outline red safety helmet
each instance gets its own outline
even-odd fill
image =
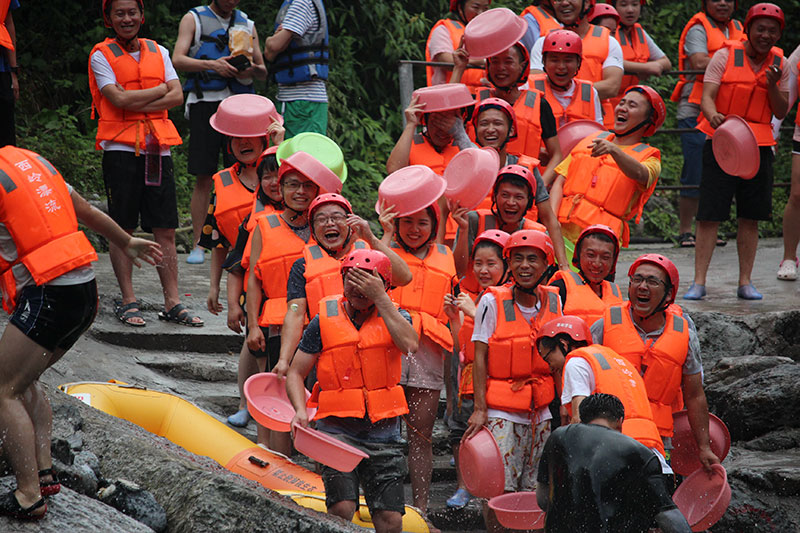
[[[582,40],[578,34],[570,30],[559,29],[551,32],[545,36],[542,46],[542,54],[549,52],[553,52],[572,53],[582,57]]]
[[[262,152],[258,159],[256,163],[256,168],[258,168],[266,157],[271,156],[269,155],[275,156],[276,153],[279,146],[275,145],[267,148]]]
[[[599,4],[595,4],[591,11],[588,15],[589,22],[591,23],[597,18],[606,16],[610,16],[614,18],[619,26],[621,19],[619,14],[613,5],[605,3],[601,3]]]
[[[510,127],[507,141],[508,141],[517,137],[517,124],[515,111],[509,103],[502,99],[494,97],[489,97],[477,103],[473,112],[472,119],[473,127],[477,130],[478,117],[485,109],[498,109],[504,112],[509,117],[510,123]]]
[[[594,224],[585,228],[580,234],[575,244],[572,263],[576,268],[580,269],[580,250],[583,239],[593,234],[602,234],[611,238],[614,244],[613,263],[612,269],[608,276],[609,280],[613,280],[620,249],[619,237],[611,227],[601,224]]]
[[[450,0],[450,12],[457,13],[459,5],[459,3],[463,0]],[[489,5],[491,5],[491,0],[489,0]]]
[[[551,265],[555,264],[555,257],[553,244],[549,236],[542,232],[537,230],[518,230],[510,235],[509,239],[504,248],[503,255],[505,259],[509,259],[511,250],[523,247],[532,247],[539,250],[545,254],[547,264]]]
[[[531,208],[535,199],[537,192],[537,182],[533,173],[525,166],[517,164],[512,164],[504,167],[499,171],[493,187],[492,194],[493,202],[495,195],[503,177],[508,176],[515,176],[519,178],[522,178],[529,188],[529,196],[528,203],[526,210]]]
[[[520,77],[516,82],[516,86],[519,86],[523,84],[527,81],[530,71],[530,56],[528,50],[520,41],[511,46],[516,47],[519,52],[522,59],[521,63],[522,67]],[[491,57],[486,58],[486,78],[494,85],[495,85],[490,73],[490,69]]]
[[[750,8],[747,13],[744,25],[746,31],[749,31],[749,27],[752,21],[757,18],[770,18],[779,21],[781,32],[783,32],[785,25],[785,17],[781,8],[773,3],[758,3]]]
[[[349,201],[341,195],[336,193],[326,193],[318,196],[310,203],[308,210],[308,220],[311,221],[316,210],[323,205],[331,203],[339,205],[345,209],[346,213],[351,214],[353,213],[352,207]]]
[[[574,315],[564,315],[551,320],[541,326],[538,332],[536,343],[538,344],[541,339],[546,338],[553,338],[560,334],[566,334],[576,342],[586,342],[592,345],[592,335],[589,327],[583,319]]]
[[[646,85],[636,85],[628,88],[624,94],[633,91],[639,92],[645,96],[651,104],[652,112],[649,119],[651,123],[644,129],[643,136],[649,136],[654,134],[664,123],[666,116],[666,107],[664,101],[657,91],[651,87]]]
[[[630,267],[628,273],[629,277],[633,275],[635,271],[641,264],[648,263],[652,264],[661,268],[666,272],[670,283],[669,292],[666,293],[666,299],[665,304],[669,305],[673,303],[679,286],[679,273],[677,268],[672,261],[663,255],[650,253],[642,255],[635,260]]]
[[[608,4],[609,4],[615,7],[618,0],[608,0]],[[647,0],[640,0],[640,4],[644,6],[647,2]],[[704,2],[706,1],[704,0],[703,0]]]
[[[502,249],[504,249],[510,238],[510,234],[504,231],[495,229],[485,230],[476,237],[473,244],[473,253],[476,246],[477,245],[482,242],[490,242],[497,245]]]
[[[386,286],[390,286],[392,279],[392,269],[391,262],[387,256],[381,251],[372,249],[357,249],[346,255],[342,263],[341,270],[343,276],[351,268],[358,268],[369,271],[376,271],[382,278]]]
[[[107,9],[114,0],[102,0],[102,5],[101,7],[103,20],[106,27],[112,27],[109,15]],[[139,5],[142,15],[141,24],[144,24],[144,9],[143,0],[136,0]]]

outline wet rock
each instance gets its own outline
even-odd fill
[[[81,494],[92,497],[96,495],[99,483],[98,477],[94,470],[86,463],[74,463],[70,465],[64,464],[54,459],[53,465],[58,475],[61,484]]]
[[[800,448],[800,429],[793,429],[777,430],[742,444],[743,447],[749,450],[760,451],[769,451],[786,450],[794,448]]]
[[[800,427],[800,419],[797,415],[800,410],[800,365],[792,362],[771,367],[751,374],[737,380],[721,380],[706,387],[706,393],[711,411],[724,420],[730,431],[733,440],[750,440],[779,428],[791,428]]]
[[[749,356],[727,357],[719,360],[707,374],[705,380],[706,386],[717,384],[722,386],[726,386],[737,380],[750,376],[758,372],[783,364],[792,364],[793,360],[787,357],[775,356],[769,356],[747,355]]]
[[[196,380],[206,382],[228,382],[237,380],[237,370],[238,360],[230,357],[208,360],[188,361],[182,353],[174,356],[170,354],[160,354],[153,356],[138,356],[136,359],[138,363],[148,368],[155,370],[175,379]]]
[[[82,451],[75,455],[74,465],[84,465],[91,469],[94,473],[98,480],[103,478],[100,469],[100,462],[96,455],[89,451]]]
[[[51,440],[51,453],[53,460],[65,465],[73,465],[75,455],[67,439],[56,437]]]
[[[102,488],[98,491],[98,499],[125,514],[146,525],[158,533],[165,531],[167,527],[167,513],[151,494],[134,483],[126,480],[116,480],[106,487]]]
[[[763,499],[758,491],[754,490],[745,483],[739,480],[728,478],[731,486],[731,502],[726,512],[719,522],[710,529],[713,533],[743,533],[770,532],[781,533],[798,530],[798,524],[779,506],[768,502]]]

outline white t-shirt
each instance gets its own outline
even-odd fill
[[[564,110],[570,105],[572,98],[578,84],[573,80],[571,86],[565,91],[560,91],[551,86],[552,93]],[[592,86],[595,102],[595,116],[594,120],[599,123],[603,123],[603,118],[600,98],[596,89]]]
[[[90,63],[91,70],[94,74],[97,83],[98,89],[102,90],[105,86],[117,83],[116,75],[102,52],[98,50],[91,56]],[[157,45],[161,53],[165,69],[165,83],[173,80],[177,80],[178,76],[172,64],[168,51],[163,46]],[[135,147],[131,145],[109,141],[101,141],[100,146],[105,151],[120,151],[135,152]],[[140,56],[140,52],[129,53],[132,58],[138,62]],[[170,155],[170,149],[161,150],[161,156],[166,156]]]
[[[497,303],[493,294],[486,292],[481,298],[476,311],[475,324],[471,340],[488,344],[488,340],[494,333],[497,323]],[[545,406],[530,415],[521,413],[488,408],[488,417],[501,418],[516,423],[526,424],[530,423],[537,424],[552,419],[549,407]],[[541,308],[538,300],[536,305],[532,307],[524,307],[515,302],[516,307],[529,324]]]
[[[448,53],[452,54],[454,51],[449,31],[445,25],[438,25],[431,31],[430,38],[428,45],[428,51],[433,61],[436,61],[436,55],[442,53]],[[446,76],[448,72],[453,72],[446,69],[440,68],[434,68],[431,83],[433,85],[446,83]]]
[[[787,60],[787,65],[789,70],[788,93],[788,109],[791,110],[798,98],[798,62],[800,62],[800,45],[798,45]],[[776,139],[778,138],[779,130],[784,120],[773,117],[772,121]],[[795,128],[793,134],[793,140],[800,143],[800,125],[795,124]]]
[[[623,70],[623,55],[621,47],[618,41],[613,37],[609,35],[609,50],[606,58],[603,63],[602,68],[617,67]],[[543,71],[542,48],[545,37],[540,37],[534,44],[531,53],[531,69]]]

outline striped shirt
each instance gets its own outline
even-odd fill
[[[319,16],[311,0],[293,0],[280,26],[298,36],[302,36],[308,32],[312,32],[318,30],[320,26]],[[278,84],[277,100],[285,102],[299,100],[322,102],[328,102],[325,80],[312,80],[290,85]]]

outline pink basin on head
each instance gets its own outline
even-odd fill
[[[453,110],[474,105],[474,101],[471,93],[466,85],[459,83],[449,83],[420,88],[414,91],[411,98],[418,97],[417,104],[423,105],[423,112],[427,113]]]
[[[444,172],[444,179],[448,183],[444,195],[450,200],[456,202],[462,207],[469,209],[474,209],[488,196],[492,189],[498,172],[499,164],[499,156],[496,150],[492,148],[469,148],[460,152],[453,157]]]
[[[375,205],[376,212],[380,213],[381,202],[387,207],[393,206],[398,217],[406,216],[417,212],[435,203],[444,192],[447,185],[446,181],[425,165],[412,165],[398,170],[386,177],[380,185],[378,191],[378,200]]]
[[[499,448],[491,432],[485,427],[466,441],[462,441],[459,450],[459,466],[462,479],[468,491],[475,496],[483,498],[491,498],[504,493],[504,466]]]
[[[716,160],[722,170],[728,174],[745,179],[751,179],[757,174],[760,164],[760,154],[758,144],[754,133],[745,120],[735,115],[728,115],[725,120],[715,131],[712,137],[712,149]]]
[[[693,532],[705,531],[717,522],[724,514],[728,507],[731,497],[731,489],[728,483],[726,470],[720,464],[714,464],[711,475],[702,469],[696,471],[685,479],[675,492],[673,500],[681,512],[686,518]]]
[[[243,387],[249,412],[254,419],[263,426],[274,431],[285,432],[290,432],[290,423],[296,412],[289,400],[285,386],[286,378],[279,378],[275,373],[257,373],[248,378]],[[309,419],[313,418],[317,408],[307,408]],[[306,390],[306,401],[310,397],[310,393]]]
[[[277,111],[273,102],[268,98],[254,94],[240,94],[227,97],[219,106],[217,110],[209,119],[210,125],[217,131],[225,135],[236,137],[258,137],[266,135],[266,129],[275,121],[283,125],[284,119]]]
[[[606,131],[606,128],[601,124],[591,120],[576,120],[568,123],[561,127],[557,133],[563,157],[566,157],[574,148],[578,143],[590,135],[599,131]]]
[[[318,462],[342,472],[350,472],[358,465],[361,460],[369,457],[366,453],[323,432],[300,426],[295,427],[294,445],[297,450],[312,459]]]
[[[699,451],[689,423],[688,414],[686,410],[673,413],[674,428],[672,441],[673,445],[670,464],[676,473],[686,476],[703,467],[698,458]],[[731,440],[728,428],[723,421],[709,412],[709,433],[711,448],[720,461],[724,460],[730,450]]]
[[[546,513],[538,506],[535,492],[518,492],[505,494],[491,498],[488,503],[489,507],[494,511],[500,524],[506,528],[518,530],[544,529]]]
[[[527,21],[507,8],[494,8],[486,11],[473,18],[467,25],[464,32],[464,45],[471,59],[483,59],[494,56],[508,49],[520,40],[527,30]]]

